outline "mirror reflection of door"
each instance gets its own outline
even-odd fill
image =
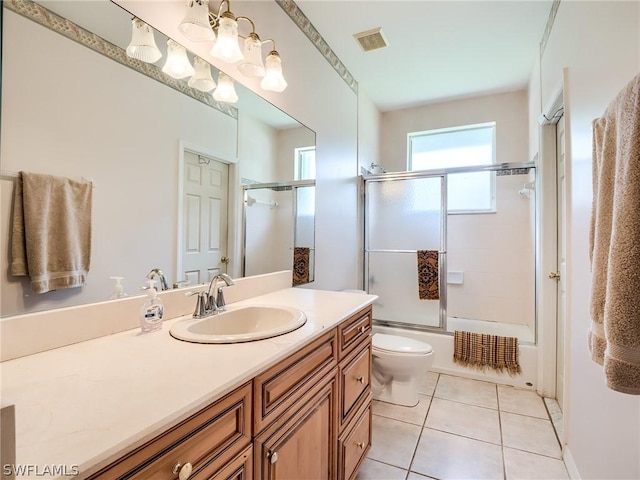
[[[187,151],[184,151],[184,183],[182,245],[182,279],[193,285],[208,282],[215,274],[227,272],[227,235],[228,185],[229,170],[228,165],[210,158]]]

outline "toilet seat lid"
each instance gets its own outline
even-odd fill
[[[393,352],[419,354],[427,354],[432,352],[432,347],[427,343],[409,338],[395,335],[375,333],[372,338],[372,342],[373,348],[384,351]]]

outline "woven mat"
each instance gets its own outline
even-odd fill
[[[491,368],[501,372],[506,369],[509,374],[512,375],[522,372],[518,359],[519,352],[518,347],[518,339],[515,337],[506,337],[493,335],[474,333],[463,331],[454,331],[454,353],[453,358],[454,362],[463,365],[477,368],[483,370]]]

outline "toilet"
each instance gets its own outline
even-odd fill
[[[374,399],[402,406],[416,406],[419,401],[417,379],[426,374],[433,364],[434,354],[432,347],[427,343],[401,336],[379,333],[375,333],[372,338],[373,371],[372,390]]]

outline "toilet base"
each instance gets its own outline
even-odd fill
[[[385,384],[381,384],[374,381],[374,384],[372,389],[373,399],[401,406],[412,407],[416,406],[419,402],[419,398],[414,379],[410,379],[405,381],[392,380]]]

